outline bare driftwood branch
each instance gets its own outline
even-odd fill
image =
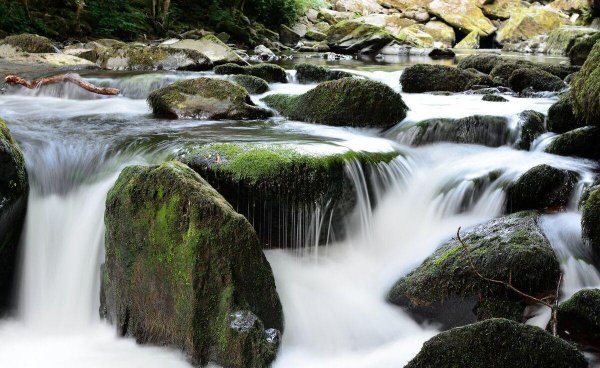
[[[6,76],[5,81],[7,84],[20,85],[30,89],[35,89],[40,87],[40,86],[65,82],[72,83],[90,92],[102,95],[117,95],[121,92],[118,88],[104,87],[100,87],[85,81],[75,74],[63,74],[41,78],[30,81],[16,75],[10,75]]]
[[[457,238],[467,254],[469,264],[474,273],[480,278],[485,281],[503,286],[514,292],[524,298],[536,303],[541,304],[551,309],[551,314],[552,332],[555,337],[557,334],[557,315],[560,287],[563,275],[560,274],[557,286],[556,292],[553,298],[551,297],[537,298],[518,289],[512,285],[512,272],[509,271],[508,282],[487,277],[480,272],[475,265],[473,260],[470,247],[463,241],[460,235],[461,227],[459,227],[457,231]],[[548,299],[554,299],[549,302]]]

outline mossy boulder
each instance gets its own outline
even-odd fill
[[[355,204],[355,192],[352,184],[345,174],[345,165],[351,161],[356,161],[367,171],[372,164],[389,162],[398,155],[394,152],[383,153],[349,152],[338,154],[318,155],[303,153],[291,147],[272,145],[228,144],[214,144],[202,146],[191,146],[183,150],[178,157],[205,178],[239,211],[247,217],[254,226],[262,244],[266,247],[288,248],[328,241],[327,237],[342,237],[344,232],[342,220],[345,214],[351,211]],[[318,235],[296,227],[301,224],[296,219],[313,214],[317,209],[321,211],[323,219],[332,219],[331,228],[325,223]],[[319,225],[306,221],[303,226]]]
[[[517,149],[529,150],[534,140],[544,133],[546,132],[545,123],[545,116],[539,112],[531,110],[527,110],[520,113],[518,117],[518,125],[519,131],[517,139],[514,145]]]
[[[273,114],[269,111],[256,106],[251,100],[246,89],[228,81],[202,77],[194,79],[181,80],[152,92],[148,97],[148,102],[155,116],[174,119],[181,118],[212,119],[257,119],[268,118]]]
[[[280,112],[283,116],[296,120],[313,123],[337,126],[368,127],[387,129],[405,119],[408,108],[402,99],[401,95],[385,84],[371,80],[355,78],[343,78],[338,80],[324,82],[304,94],[296,96],[278,94],[266,96],[263,100],[267,105]]]
[[[194,364],[206,365],[210,360],[223,366],[239,368],[268,366],[275,356],[277,345],[270,342],[272,335],[283,329],[283,315],[271,269],[259,245],[258,239],[250,223],[241,215],[235,212],[225,199],[194,171],[180,162],[172,161],[161,165],[149,167],[133,166],[125,168],[108,194],[105,217],[106,229],[105,243],[106,259],[103,269],[103,314],[116,325],[120,334],[134,337],[140,342],[177,347],[187,354]]]
[[[510,17],[505,24],[501,27],[496,36],[496,41],[502,44],[507,43],[513,43],[530,39],[541,34],[546,34],[559,27],[569,23],[569,19],[565,14],[547,7],[535,6],[518,9],[513,11]]]
[[[600,125],[600,41],[597,41],[581,69],[574,78],[572,83],[571,94],[573,101],[575,115],[587,125]]]
[[[556,92],[565,89],[567,86],[562,79],[541,69],[529,68],[522,68],[514,71],[508,79],[508,84],[510,88],[517,92],[522,92],[527,89],[535,92],[546,91],[552,91]]]
[[[332,52],[345,53],[371,53],[376,52],[395,39],[395,37],[383,28],[373,25],[351,20],[344,20],[333,25],[327,32],[327,44]]]
[[[184,39],[177,42],[162,46],[178,49],[188,49],[196,51],[206,56],[214,66],[227,63],[233,63],[243,65],[249,64],[244,60],[233,50],[216,36],[213,34],[208,34],[199,39]]]
[[[483,95],[482,100],[482,101],[491,102],[508,102],[508,98],[507,100],[505,97],[495,94],[491,93],[487,93]]]
[[[478,32],[474,31],[472,31],[453,47],[456,49],[478,49],[479,47],[480,41],[480,37]]]
[[[316,83],[340,79],[342,78],[353,77],[351,73],[340,71],[331,70],[327,68],[320,66],[312,64],[306,63],[302,63],[295,66],[296,74],[296,78],[299,83]]]
[[[12,137],[4,121],[0,118],[0,249],[0,313],[4,312],[6,308],[10,306],[13,286],[16,281],[16,276],[19,251],[19,243],[25,217],[29,187],[28,177],[22,152]]]
[[[569,58],[571,65],[583,65],[585,62],[596,42],[600,40],[600,31],[594,35],[577,40],[570,49],[568,53]]]
[[[515,71],[522,69],[535,70],[531,73],[537,73],[537,71],[542,71],[550,74],[562,80],[568,76],[568,75],[578,71],[578,67],[570,67],[549,65],[545,65],[538,63],[534,63],[524,60],[500,60],[493,68],[490,73],[490,76],[499,84],[509,86],[510,78]]]
[[[476,269],[485,277],[505,281],[512,280],[512,285],[522,291],[531,295],[544,297],[554,295],[560,273],[560,266],[552,248],[537,223],[537,215],[533,212],[522,212],[495,219],[462,232],[461,238],[470,248],[469,253],[457,239],[447,241],[418,267],[397,282],[388,295],[388,299],[393,303],[402,307],[419,320],[439,323],[444,327],[463,325],[475,321],[477,315],[489,317],[515,317],[514,309],[518,309],[523,312],[526,300],[504,286],[495,284],[478,277],[470,265],[469,254]],[[478,313],[479,304],[485,300],[485,313]],[[502,300],[500,307],[492,307]],[[499,314],[489,313],[495,310]]]
[[[408,67],[403,71],[400,77],[400,82],[402,86],[403,92],[412,93],[417,93],[438,91],[461,92],[468,90],[475,85],[491,85],[491,80],[488,76],[478,73],[444,65],[417,64]]]
[[[507,196],[507,211],[512,212],[535,209],[540,210],[550,208],[562,208],[567,206],[577,182],[578,176],[576,172],[555,168],[546,164],[542,164],[534,167],[523,174],[515,182],[508,186],[506,190]]]
[[[261,94],[266,92],[269,90],[269,86],[267,82],[263,79],[254,76],[248,75],[234,75],[231,79],[233,82],[243,87],[251,94]]]
[[[545,52],[549,54],[562,55],[568,55],[573,46],[581,41],[597,34],[600,34],[598,30],[592,28],[571,26],[563,26],[552,31],[548,34],[548,38],[546,42]],[[579,64],[573,64],[576,65],[583,65],[583,61]],[[591,50],[591,46],[588,51]]]
[[[441,43],[442,47],[449,48],[453,46],[456,40],[456,34],[453,28],[447,24],[441,21],[437,20],[433,20],[426,23],[425,26],[424,31],[432,36],[436,43]]]
[[[504,60],[501,56],[493,54],[487,54],[476,54],[470,55],[459,60],[457,67],[461,69],[474,69],[486,74],[490,74],[493,68],[499,63],[503,62]]]
[[[481,4],[480,6],[483,12],[488,18],[496,20],[504,20],[509,19],[514,12],[520,10],[520,9],[529,7],[529,3],[522,0],[495,0],[493,1],[488,1]]]
[[[589,289],[579,291],[566,301],[560,304],[557,313],[557,330],[560,336],[567,340],[575,342],[582,346],[595,349],[600,349],[600,289]]]
[[[433,0],[428,5],[428,12],[438,17],[456,29],[464,33],[475,32],[482,36],[488,36],[492,34],[496,31],[496,27],[489,19],[485,17],[482,11],[479,7],[477,1],[471,0]]]
[[[589,246],[593,253],[593,255],[596,260],[600,259],[600,186],[596,185],[591,188],[588,192],[585,199],[582,203],[581,209],[582,211],[582,235],[585,243]]]
[[[418,146],[440,142],[448,142],[468,144],[479,144],[494,147],[498,147],[506,144],[510,141],[511,132],[509,128],[507,119],[502,117],[479,115],[456,119],[442,118],[429,119],[407,128],[403,130],[399,133],[397,138],[400,142],[411,145]]]
[[[432,47],[434,43],[434,39],[429,33],[425,32],[425,26],[421,24],[414,24],[414,25],[401,29],[396,36],[400,43],[414,47],[423,48],[428,48]]]
[[[187,49],[179,49],[155,46],[147,46],[135,44],[127,44],[124,46],[118,45],[97,50],[98,56],[96,63],[104,69],[117,70],[152,71],[153,70],[181,70],[200,71],[212,68],[212,62],[203,54],[195,50]]]
[[[284,68],[277,65],[268,63],[259,64],[248,66],[243,66],[229,63],[215,67],[214,70],[215,74],[222,75],[228,75],[232,74],[241,75],[251,75],[265,80],[270,83],[287,83],[287,74]]]
[[[29,53],[52,53],[57,52],[57,49],[51,41],[47,38],[42,36],[31,34],[21,34],[9,36],[0,41],[0,44],[4,44],[9,45],[13,47],[19,51]]]
[[[558,368],[587,368],[588,364],[585,358],[574,346],[559,338],[553,336],[538,327],[521,324],[505,319],[492,319],[443,332],[427,341],[417,356],[407,364],[405,368],[457,367],[464,368],[535,368],[539,367]]]
[[[565,156],[574,156],[596,160],[600,159],[600,147],[597,142],[600,142],[600,127],[595,127],[587,126],[564,133],[556,138],[546,147],[545,152]]]
[[[576,117],[573,110],[573,102],[570,93],[566,93],[560,96],[559,100],[550,107],[548,112],[547,127],[549,131],[561,134],[584,126],[586,124]]]

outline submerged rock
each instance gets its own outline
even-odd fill
[[[600,142],[600,127],[595,127],[587,126],[570,131],[559,136],[555,139],[546,147],[545,152],[565,156],[573,156],[597,160],[600,159],[600,147],[597,142]]]
[[[520,320],[527,300],[522,300],[517,294],[503,286],[482,279],[476,275],[470,265],[467,251],[455,238],[446,242],[416,269],[398,281],[388,295],[388,299],[393,303],[402,307],[419,320],[440,323],[444,328],[462,325],[473,322],[477,318],[502,317]],[[537,224],[537,215],[533,212],[522,212],[495,219],[462,232],[461,238],[469,247],[473,263],[477,270],[486,277],[506,281],[511,277],[513,286],[530,295],[541,296],[554,295],[560,272],[559,263],[548,241]],[[481,312],[474,309],[479,309],[482,301],[486,301]]]
[[[0,313],[4,312],[4,309],[10,306],[13,286],[16,281],[16,277],[21,231],[24,225],[29,187],[28,180],[23,154],[11,135],[4,121],[0,118],[0,240]]]
[[[454,51],[448,48],[435,48],[429,52],[428,56],[433,59],[435,60],[442,59],[453,59],[456,55]]]
[[[381,153],[349,152],[336,154],[318,155],[303,153],[292,148],[274,145],[228,144],[213,144],[202,146],[191,146],[184,150],[178,158],[208,180],[238,211],[246,216],[254,226],[263,246],[270,248],[287,248],[324,243],[333,237],[340,238],[344,234],[343,221],[346,214],[352,211],[355,204],[355,192],[352,184],[345,174],[346,162],[356,162],[366,170],[370,164],[389,162],[397,156],[396,152]],[[318,210],[327,223],[332,218],[331,226],[323,224],[318,234],[306,231],[309,226],[319,226],[307,220],[303,225],[298,219],[313,215]]]
[[[566,84],[562,80],[562,79],[541,69],[529,68],[521,68],[512,72],[508,80],[508,84],[510,88],[517,92],[522,92],[526,89],[536,92],[543,91],[560,91],[566,88]]]
[[[405,368],[457,367],[466,368],[507,368],[511,367],[528,368],[546,367],[559,368],[586,368],[588,364],[584,357],[575,347],[561,339],[553,336],[538,327],[530,326],[503,319],[492,319],[443,332],[427,341],[417,356],[407,364]]]
[[[586,61],[579,72],[575,76],[572,83],[571,93],[575,115],[587,125],[600,125],[600,41],[595,44]]]
[[[533,209],[541,210],[548,208],[559,208],[567,206],[577,182],[578,176],[576,172],[559,169],[543,164],[532,168],[526,172],[515,182],[508,186],[506,190],[507,194],[507,212],[514,212]]]
[[[311,83],[328,81],[335,80],[348,77],[354,77],[351,73],[340,71],[330,70],[324,67],[312,64],[306,63],[302,63],[295,66],[296,72],[296,77],[299,83]]]
[[[488,76],[481,74],[449,66],[441,65],[418,64],[407,67],[400,76],[400,82],[402,86],[403,92],[412,93],[417,93],[438,91],[459,92],[465,91],[476,85],[491,85],[491,80]]]
[[[135,337],[139,342],[174,346],[185,352],[195,364],[206,365],[210,360],[226,367],[265,367],[274,359],[278,346],[270,342],[266,330],[273,328],[281,331],[283,327],[283,315],[271,269],[262,251],[253,228],[243,216],[235,212],[222,196],[194,171],[179,162],[172,161],[158,166],[147,167],[133,166],[125,168],[108,195],[105,218],[106,226],[106,258],[103,277],[104,309],[105,315],[116,324],[120,334]]]
[[[564,93],[549,109],[548,113],[547,126],[549,131],[561,134],[584,126],[586,124],[576,117],[573,110],[573,102],[570,93]]]
[[[127,44],[125,45],[118,45],[98,50],[98,58],[96,62],[99,66],[105,69],[116,70],[130,70],[141,71],[164,70],[188,70],[197,71],[212,69],[212,62],[203,54],[195,50],[187,49],[179,49],[155,46],[146,46],[134,44]]]
[[[405,119],[408,108],[401,96],[388,86],[382,83],[366,79],[352,78],[343,78],[338,80],[324,82],[304,94],[298,96],[277,94],[267,96],[262,100],[268,105],[278,111],[284,116],[296,120],[314,123],[337,126],[367,127],[387,129]]]
[[[251,94],[261,94],[266,92],[269,90],[269,86],[267,82],[263,79],[254,76],[248,75],[235,75],[230,79],[237,84],[243,87]]]
[[[429,119],[421,122],[402,131],[398,134],[398,140],[403,143],[417,146],[439,142],[448,142],[468,144],[479,144],[494,147],[498,147],[504,145],[509,142],[511,134],[507,119],[502,117],[478,115],[457,119],[439,118]]]
[[[235,64],[228,63],[215,67],[214,70],[215,74],[222,75],[238,74],[239,75],[249,75],[261,78],[268,82],[279,83],[287,83],[287,75],[286,70],[275,64],[266,63],[247,66],[242,66]]]
[[[53,43],[47,38],[42,36],[31,34],[20,34],[18,35],[12,35],[0,40],[0,45],[9,45],[13,47],[18,51],[29,53],[52,53],[57,52],[57,50]]]
[[[356,21],[346,20],[337,23],[328,30],[327,35],[327,43],[329,47],[333,52],[344,53],[367,53],[376,52],[395,39],[395,37],[387,31],[384,28]]]
[[[194,79],[181,80],[152,92],[148,97],[148,102],[155,116],[166,118],[228,119],[258,119],[271,117],[272,113],[268,110],[255,106],[244,88],[228,81],[202,77]]]
[[[575,342],[580,345],[596,349],[600,349],[600,289],[590,289],[579,291],[566,301],[560,304],[557,313],[557,329],[559,336],[567,340]]]
[[[509,100],[502,96],[490,93],[483,94],[482,101],[491,102],[509,102],[507,101]]]

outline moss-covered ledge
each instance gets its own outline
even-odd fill
[[[319,155],[304,153],[290,146],[223,143],[188,147],[178,153],[177,158],[188,165],[205,178],[241,213],[245,215],[253,224],[263,244],[268,247],[288,247],[326,241],[328,234],[328,225],[331,219],[333,233],[328,236],[341,236],[343,232],[343,215],[348,214],[355,204],[355,193],[353,185],[346,174],[345,169],[347,162],[354,160],[365,168],[372,164],[389,162],[398,156],[398,152],[386,152],[374,153],[349,151],[342,153]],[[306,229],[298,229],[300,215],[303,219],[308,220],[317,210],[321,210],[321,221],[326,220],[318,239],[303,238]],[[304,226],[311,226],[310,221],[301,221]],[[302,234],[299,239],[296,233]]]

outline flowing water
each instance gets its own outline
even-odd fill
[[[15,317],[0,321],[0,367],[189,367],[183,355],[168,348],[136,345],[132,339],[117,337],[114,328],[98,318],[100,265],[103,259],[103,217],[105,197],[124,165],[158,163],[188,143],[239,142],[288,145],[315,154],[353,150],[402,152],[396,160],[363,171],[358,164],[348,161],[347,172],[357,188],[358,208],[346,218],[350,232],[346,240],[317,247],[302,234],[298,238],[309,251],[273,250],[265,252],[272,266],[284,310],[286,327],[276,367],[401,367],[418,352],[423,342],[437,333],[435,326],[420,326],[399,309],[385,302],[385,295],[393,283],[433,252],[440,242],[454,235],[458,226],[467,227],[501,215],[504,202],[503,186],[530,168],[543,163],[580,172],[583,182],[591,182],[595,168],[593,162],[544,154],[541,149],[520,152],[509,147],[491,148],[473,145],[439,144],[413,148],[397,143],[399,130],[429,117],[464,117],[476,114],[504,115],[513,130],[517,113],[529,109],[546,113],[556,97],[520,99],[509,97],[510,103],[483,102],[479,95],[403,95],[411,110],[405,120],[382,137],[376,130],[326,127],[278,119],[253,122],[218,121],[169,121],[153,119],[144,99],[151,90],[177,80],[211,73],[98,73],[85,76],[92,82],[122,88],[123,96],[112,98],[100,97],[71,87],[53,86],[30,92],[12,89],[0,97],[0,113],[25,152],[31,187],[24,237],[21,269]],[[540,223],[560,259],[565,276],[561,294],[563,300],[580,288],[600,286],[600,274],[589,262],[589,250],[580,242],[580,216],[575,205],[568,212],[543,216]],[[351,72],[386,83],[399,92],[399,69],[365,67]],[[272,84],[273,92],[303,93],[315,85]],[[474,183],[492,172],[501,172],[500,177],[479,187]],[[316,213],[305,218],[318,219],[318,226],[327,226],[327,219]],[[541,323],[546,317],[542,309],[531,323]],[[316,232],[314,224],[293,231]]]

